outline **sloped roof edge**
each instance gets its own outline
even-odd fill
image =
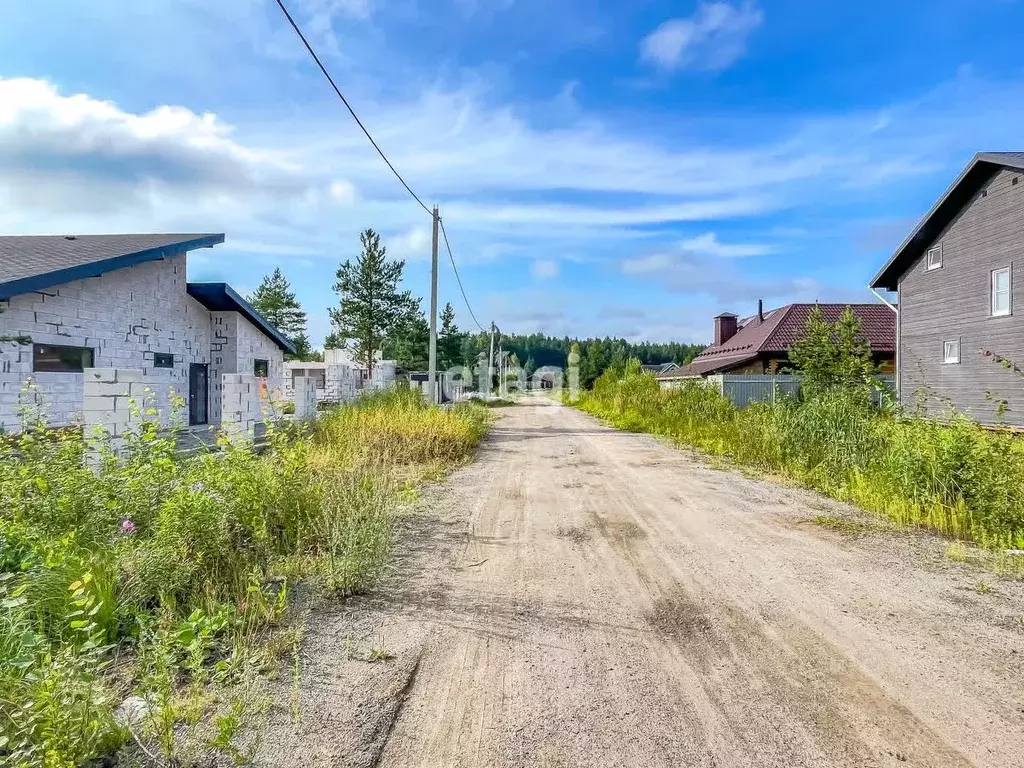
[[[1024,171],[1024,152],[981,152],[976,154],[939,199],[925,215],[869,283],[872,288],[893,291],[897,289],[899,279],[907,269],[981,188],[1001,168],[1007,167]]]
[[[13,279],[0,283],[0,299],[8,299],[14,296],[44,290],[62,284],[92,277],[145,262],[154,261],[199,248],[211,247],[224,242],[224,233],[191,235],[128,235],[47,237],[43,236],[10,236],[2,240],[17,243],[18,253],[23,253],[21,243],[30,244],[36,249],[48,247],[49,243],[59,239],[73,244],[80,240],[88,245],[92,245],[102,238],[111,241],[108,253],[97,258],[92,254],[84,256],[76,264],[75,254],[71,255],[72,264],[66,260],[50,269],[39,269],[29,274],[22,273]],[[127,253],[115,246],[119,242],[132,242],[136,247]]]
[[[268,321],[248,302],[226,283],[187,283],[187,292],[210,311],[235,311],[240,313],[284,351],[290,354],[296,354],[296,349],[293,343]]]

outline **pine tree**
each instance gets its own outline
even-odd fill
[[[382,346],[385,356],[396,361],[398,366],[408,371],[426,371],[429,364],[429,324],[420,307],[420,302],[416,300],[414,311],[407,313],[396,326]]]
[[[289,283],[278,267],[271,275],[265,275],[257,289],[248,299],[250,304],[272,325],[295,344],[297,350],[295,356],[289,355],[289,359],[306,360],[312,351],[306,331],[306,314],[302,309]]]
[[[346,345],[346,340],[342,337],[339,334],[336,330],[331,330],[325,338],[324,347],[326,349],[343,349]]]
[[[591,388],[594,382],[605,370],[608,366],[610,361],[610,351],[605,341],[597,338],[586,343],[580,365],[580,385],[587,389]]]
[[[302,361],[309,361],[314,359],[317,354],[313,349],[308,334],[302,332],[291,340],[296,348],[295,359]]]
[[[369,228],[359,236],[363,249],[354,262],[347,260],[339,266],[333,288],[339,296],[339,305],[328,310],[336,334],[335,339],[350,340],[357,360],[372,373],[376,353],[381,349],[384,342],[413,311],[418,311],[418,304],[409,292],[401,292],[398,287],[404,268],[404,261],[389,261],[378,234]]]
[[[445,305],[440,315],[441,323],[438,341],[438,350],[439,366],[443,371],[459,364],[462,355],[463,337],[456,324],[454,310],[450,302]]]
[[[789,350],[789,358],[802,376],[802,387],[806,396],[813,397],[823,392],[839,389],[854,389],[867,386],[876,369],[871,359],[870,344],[860,336],[860,321],[850,308],[846,308],[841,318],[834,325],[827,322],[819,306],[815,304],[808,316],[803,337]]]

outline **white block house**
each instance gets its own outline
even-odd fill
[[[140,371],[165,420],[170,416],[166,405],[171,390],[185,398],[189,425],[220,425],[223,375],[252,375],[261,396],[271,400],[283,390],[283,355],[295,347],[229,286],[223,283],[188,283],[186,277],[187,252],[224,242],[224,234],[140,234],[136,235],[0,236],[0,337],[20,337],[0,344],[0,431],[16,431],[20,426],[19,409],[27,403],[40,401],[51,426],[81,424],[83,409],[83,370],[92,368]]]

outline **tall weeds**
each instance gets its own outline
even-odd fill
[[[664,435],[677,442],[735,462],[791,478],[835,498],[848,501],[905,524],[933,529],[952,537],[969,539],[991,548],[1024,548],[1024,440],[985,429],[959,413],[941,423],[890,408],[876,411],[861,390],[827,390],[803,402],[788,398],[739,409],[716,390],[697,382],[672,390],[661,390],[653,377],[632,365],[624,373],[605,375],[578,402],[580,408],[624,429]]]
[[[89,453],[97,443],[73,432],[31,429],[0,442],[0,763],[18,766],[74,766],[108,752],[128,734],[111,719],[114,705],[133,688],[149,701],[150,716],[138,735],[172,763],[176,722],[185,716],[178,687],[184,675],[197,697],[208,681],[239,682],[254,656],[251,638],[282,617],[288,592],[280,574],[309,575],[337,595],[368,589],[384,568],[391,544],[391,520],[402,488],[423,466],[434,470],[469,457],[486,428],[486,411],[478,406],[443,410],[426,407],[415,392],[378,394],[323,415],[313,426],[271,429],[269,449],[259,455],[250,444],[222,441],[218,451],[184,457],[156,423],[144,423],[119,451],[101,439],[99,458]],[[112,658],[131,660],[114,675],[106,667]]]

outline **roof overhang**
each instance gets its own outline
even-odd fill
[[[250,304],[226,283],[187,283],[187,293],[211,311],[234,311],[239,313],[254,325],[284,351],[290,354],[296,354],[296,349],[293,343],[271,324]]]
[[[892,291],[897,291],[899,279],[924,251],[939,235],[973,197],[1000,169],[1008,167],[1024,171],[1024,157],[1018,153],[990,153],[977,154],[918,224],[871,281],[871,288]]]
[[[222,233],[169,243],[164,245],[100,260],[30,276],[0,284],[0,301],[17,295],[39,291],[70,282],[98,276],[102,274],[143,263],[162,259],[200,248],[207,248],[224,242],[226,236]]]
[[[704,359],[696,358],[688,364],[679,368],[660,374],[656,374],[655,378],[659,380],[668,380],[701,377],[729,371],[744,364],[757,360],[759,355],[756,351],[747,354],[728,356],[723,356],[719,359],[712,356]]]

